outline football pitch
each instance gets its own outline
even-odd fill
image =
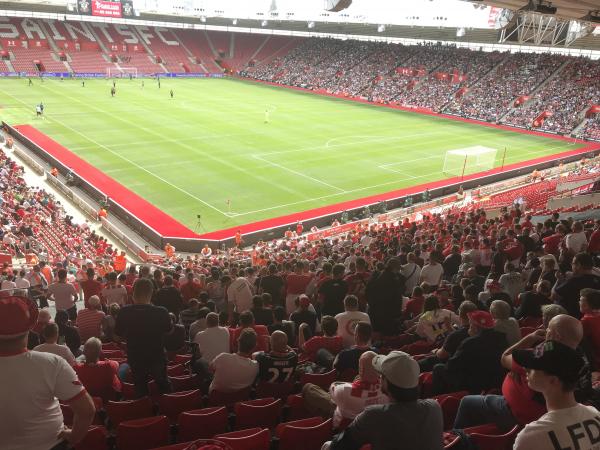
[[[495,166],[514,163],[578,148],[578,144],[338,99],[232,79],[162,79],[160,90],[155,80],[142,79],[116,80],[116,97],[110,96],[111,80],[85,80],[85,88],[79,80],[34,80],[32,86],[24,79],[0,79],[0,118],[13,125],[31,124],[182,223],[193,229],[200,213],[205,230],[211,231],[386,192],[409,186],[448,178],[443,172],[445,153],[450,150],[484,147],[497,150]],[[45,107],[44,118],[35,118],[35,105],[42,101]]]

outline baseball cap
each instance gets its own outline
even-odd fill
[[[25,297],[15,296],[0,298],[0,339],[5,338],[12,338],[22,335],[31,329],[36,324],[39,312],[37,305]]]
[[[557,341],[550,340],[543,343],[532,349],[526,349],[514,350],[512,354],[513,359],[521,366],[527,369],[541,370],[551,375],[557,376],[561,381],[571,383],[577,381],[580,373],[585,363],[583,359],[577,351]]]
[[[373,358],[372,363],[376,371],[381,374],[393,385],[405,389],[414,389],[418,387],[419,381],[420,369],[418,364],[409,354],[399,351],[393,351],[386,355],[378,355]]]
[[[467,314],[469,321],[473,323],[481,328],[489,329],[495,327],[495,322],[493,316],[489,312],[477,310],[478,311],[473,311]]]

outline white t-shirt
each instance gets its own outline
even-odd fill
[[[252,300],[253,295],[251,287],[247,279],[243,277],[237,277],[230,285],[227,290],[228,298],[228,302],[235,304],[236,312],[241,313],[251,309],[253,305]]]
[[[73,285],[69,283],[56,282],[48,286],[48,292],[54,296],[55,305],[57,310],[67,310],[71,308],[75,305],[74,298],[78,295]]]
[[[600,414],[594,407],[577,404],[576,406],[549,412],[545,414],[537,420],[527,425],[517,436],[513,450],[528,450],[567,449],[594,450],[598,448],[598,440],[600,433]]]
[[[578,232],[576,233],[571,233],[566,236],[566,245],[568,249],[574,253],[578,253],[584,251],[587,247],[587,243],[588,245],[586,234],[583,232]]]
[[[3,280],[1,284],[0,285],[0,289],[3,290],[8,290],[16,288],[16,283],[12,281],[7,280]],[[9,293],[12,294],[12,291]]]
[[[439,342],[449,333],[445,326],[446,319],[449,319],[451,325],[460,326],[460,319],[454,312],[444,309],[440,309],[435,311],[427,311],[421,315],[417,324],[416,332],[419,336],[424,337],[431,343],[435,343]]]
[[[124,306],[127,302],[127,291],[125,287],[121,285],[107,286],[102,289],[101,294],[107,305],[114,303]]]
[[[54,344],[48,343],[43,343],[33,348],[33,351],[48,353],[54,354],[62,357],[71,365],[75,364],[75,358],[70,349],[65,345]]]
[[[208,391],[216,390],[222,392],[234,392],[248,387],[254,383],[259,371],[258,362],[237,354],[221,353],[212,361],[211,365],[215,370],[213,380]]]
[[[402,266],[401,273],[406,279],[405,282],[405,292],[410,295],[411,295],[414,287],[418,285],[421,273],[421,267],[414,263],[410,262]]]
[[[360,321],[365,321],[370,323],[370,318],[368,314],[360,311],[347,311],[337,314],[335,317],[338,323],[337,335],[343,337],[344,344],[344,348],[349,348],[355,344],[354,339],[356,324]]]
[[[439,285],[443,275],[443,266],[439,263],[434,265],[428,264],[424,266],[421,270],[421,278],[423,282],[427,282],[430,285],[435,286]]]
[[[85,390],[74,371],[63,358],[53,354],[37,352],[24,352],[16,355],[0,357],[0,397],[3,407],[0,408],[0,448],[14,450],[47,450],[59,443],[57,436],[63,428],[63,417],[58,401],[67,403],[82,394]]]
[[[363,389],[353,385],[353,383],[343,383],[335,382],[330,387],[330,393],[332,401],[337,405],[333,417],[333,424],[334,428],[339,426],[343,419],[354,419],[358,414],[362,413],[367,406],[373,405],[386,404],[390,402],[389,397],[382,393],[380,384],[370,385],[368,389]]]
[[[201,359],[205,360],[208,363],[212,362],[216,356],[222,353],[228,353],[230,350],[230,338],[228,328],[218,326],[216,327],[206,328],[205,330],[197,333],[194,338],[193,341],[198,344],[201,354],[202,354]]]
[[[20,289],[26,289],[30,287],[30,283],[27,279],[19,277],[15,280],[16,287]]]

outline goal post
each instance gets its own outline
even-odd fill
[[[107,70],[107,78],[127,78],[131,77],[136,78],[138,77],[138,69],[134,67],[119,67],[121,68],[113,67],[109,67],[105,70]]]
[[[481,146],[476,146],[467,148],[455,149],[446,151],[444,160],[443,173],[447,175],[457,176],[461,177],[467,175],[492,169],[495,165],[497,153],[497,149]]]

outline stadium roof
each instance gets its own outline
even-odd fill
[[[600,10],[600,0],[545,0],[541,3],[548,4],[557,8],[556,15],[563,18],[574,19],[580,19],[587,15],[590,11],[596,11]],[[514,10],[525,8],[530,4],[530,0],[466,0],[471,1],[475,4],[482,4]],[[539,0],[534,0],[534,4],[538,4]]]

